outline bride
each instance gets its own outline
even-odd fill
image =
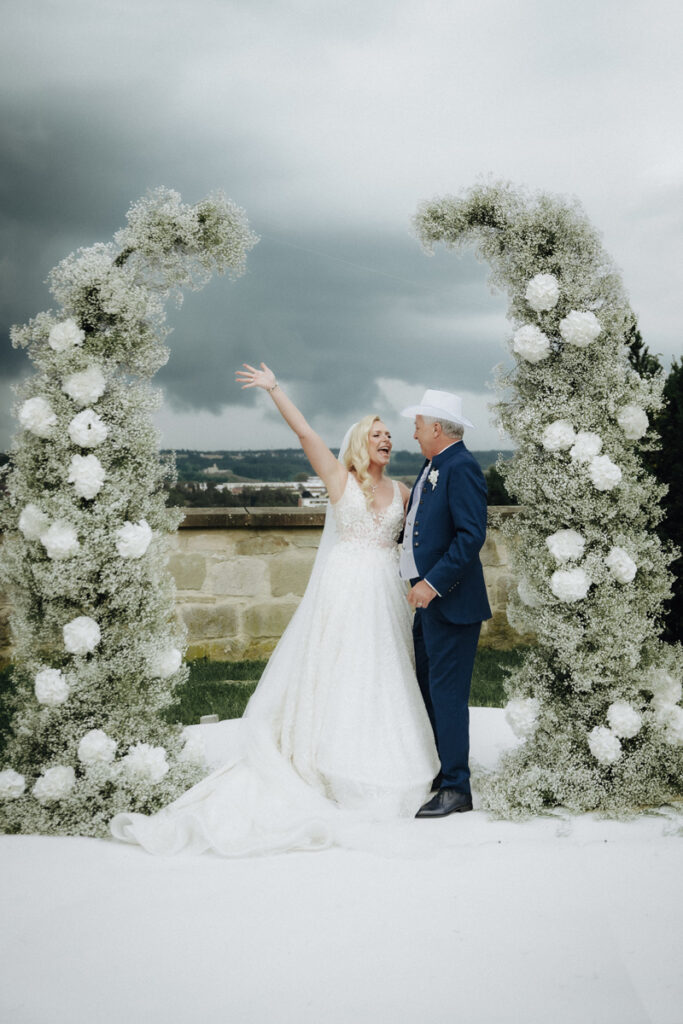
[[[410,611],[398,572],[398,539],[409,489],[385,475],[392,447],[390,432],[377,415],[369,415],[348,430],[337,459],[282,389],[271,370],[262,363],[259,370],[247,364],[235,375],[244,388],[263,388],[297,436],[313,468],[325,484],[330,498],[321,544],[304,597],[270,659],[242,719],[220,724],[224,734],[221,767],[156,815],[118,814],[111,823],[112,835],[158,854],[209,850],[229,856],[326,847],[343,841],[357,823],[415,815],[439,766],[432,731],[415,676]]]

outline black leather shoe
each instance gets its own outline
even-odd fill
[[[417,818],[435,818],[447,816],[453,813],[471,811],[473,808],[471,796],[459,792],[451,788],[441,788],[432,798],[421,807],[415,816]]]
[[[431,792],[436,792],[441,788],[443,780],[443,775],[441,771],[439,771],[433,780],[430,789]]]

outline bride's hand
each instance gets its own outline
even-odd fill
[[[273,388],[277,383],[275,375],[272,370],[267,367],[265,363],[261,362],[261,369],[259,370],[249,364],[243,363],[245,370],[236,370],[236,381],[242,385],[242,389],[254,387],[259,387],[265,390]]]

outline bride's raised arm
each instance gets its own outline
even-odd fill
[[[267,392],[285,421],[296,434],[303,449],[313,469],[326,486],[330,501],[335,502],[342,496],[349,471],[337,459],[321,438],[310,426],[301,412],[284,392],[273,372],[262,361],[260,370],[244,362],[245,369],[236,371],[236,381],[242,385],[242,389],[258,387]]]

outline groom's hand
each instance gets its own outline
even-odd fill
[[[435,590],[424,580],[419,580],[411,589],[407,595],[407,599],[410,605],[414,608],[426,608],[429,604],[437,595]]]

